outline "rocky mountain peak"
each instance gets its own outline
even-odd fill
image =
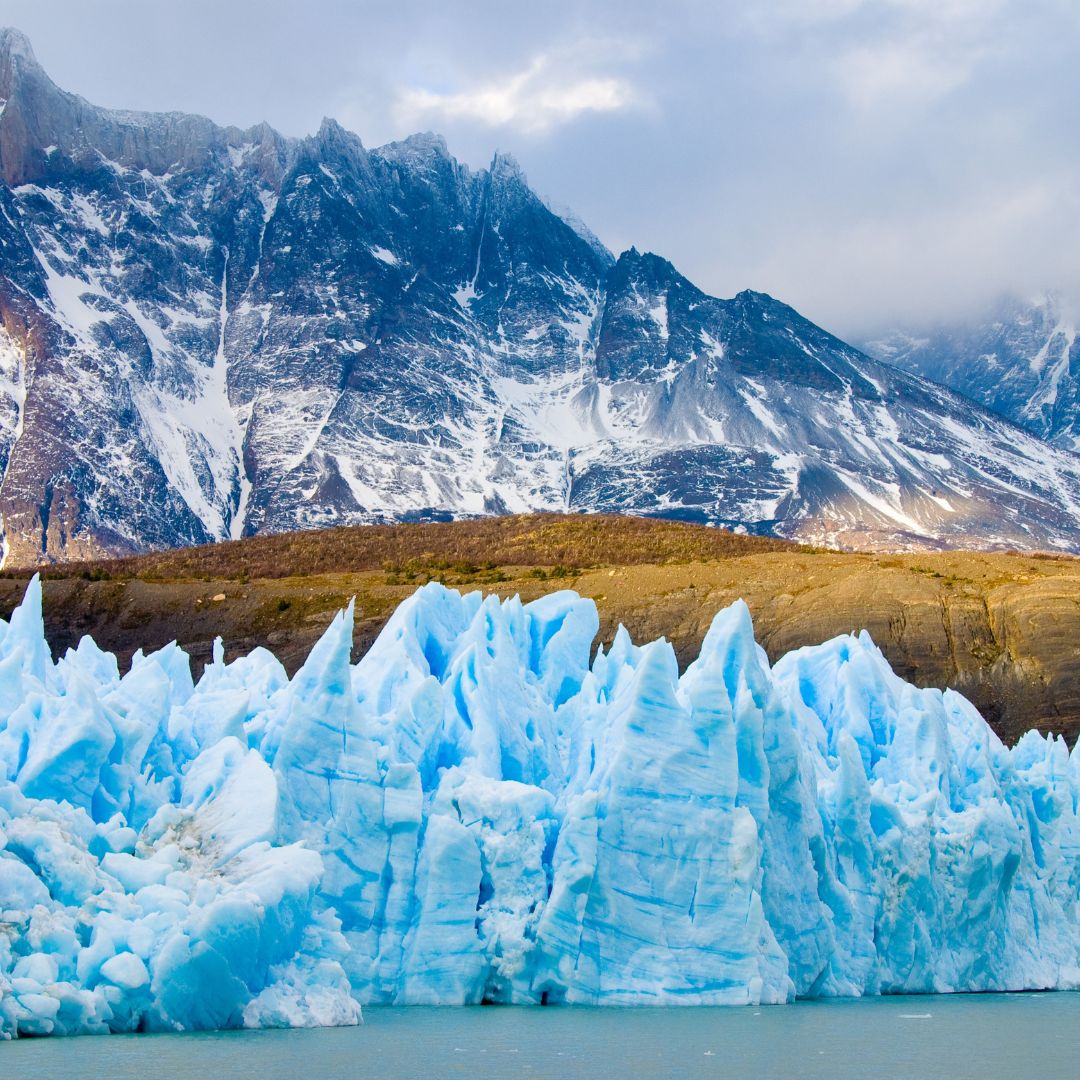
[[[0,31],[0,95],[10,97],[16,80],[29,73],[44,73],[35,55],[29,39],[20,31],[12,27],[2,27]]]
[[[450,155],[444,139],[433,132],[413,133],[405,139],[390,142],[375,149],[373,153],[394,167],[421,173],[432,172],[444,172],[448,170],[469,171],[463,166],[459,166]]]
[[[651,252],[639,252],[636,247],[632,247],[619,255],[612,270],[612,283],[617,286],[633,283],[654,290],[662,290],[683,285],[692,287],[686,278],[681,275],[670,261]]]
[[[312,141],[318,151],[334,153],[346,148],[355,151],[363,151],[363,144],[358,136],[348,131],[332,118],[324,117],[317,132]]]
[[[46,149],[57,145],[49,136],[70,121],[69,112],[80,100],[59,90],[41,67],[26,36],[14,28],[0,29],[0,127],[0,175],[7,184],[16,184],[44,171],[48,156]]]
[[[489,167],[489,172],[493,179],[505,183],[517,183],[527,187],[527,178],[521,166],[515,157],[511,154],[503,152],[495,152]]]

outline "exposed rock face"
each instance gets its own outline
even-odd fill
[[[1080,462],[937,386],[866,357],[762,293],[720,300],[702,293],[663,259],[632,250],[615,259],[593,237],[547,209],[508,156],[475,173],[456,162],[433,134],[371,150],[330,120],[313,137],[290,141],[263,125],[243,132],[180,114],[149,115],[98,109],[52,84],[20,34],[0,33],[0,500],[7,565],[142,550],[328,524],[423,519],[547,509],[661,514],[821,542],[890,547],[990,546],[1080,549]]]
[[[1047,296],[1031,303],[1008,297],[982,319],[924,330],[892,330],[865,344],[867,353],[953,388],[1057,446],[1074,452],[1080,449],[1080,343],[1076,319],[1058,297]]]

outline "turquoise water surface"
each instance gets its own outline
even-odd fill
[[[563,1008],[368,1008],[361,1028],[39,1039],[0,1044],[1,1080],[171,1080],[190,1077],[199,1080],[326,1080],[330,1078],[551,1078],[557,1080],[580,1078],[782,1077],[837,1080],[908,1078],[1051,1080],[1080,1077],[1080,994],[965,995],[812,1002],[768,1008],[609,1009]]]

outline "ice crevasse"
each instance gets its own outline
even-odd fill
[[[400,606],[361,662],[351,665],[352,608],[339,614],[293,679],[265,649],[225,663],[220,647],[196,684],[186,654],[175,645],[135,658],[127,675],[88,638],[54,663],[44,635],[37,579],[8,623],[0,623],[0,1034],[34,1034],[356,1023],[365,1003],[729,1004],[786,1002],[798,997],[1080,986],[1080,758],[1062,740],[1029,733],[1010,751],[962,695],[915,687],[897,677],[865,633],[794,651],[770,668],[741,601],[716,615],[696,660],[681,674],[666,640],[636,646],[621,628],[608,650],[593,648],[599,621],[593,602],[563,591],[527,604],[427,585]]]

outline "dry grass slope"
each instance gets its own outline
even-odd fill
[[[382,570],[415,576],[422,571],[485,569],[503,566],[559,567],[570,570],[586,567],[708,561],[770,551],[794,550],[797,546],[781,540],[740,534],[706,526],[649,518],[612,515],[531,514],[437,523],[345,527],[255,537],[243,540],[97,562],[80,562],[43,567],[44,577],[131,577],[143,580],[266,579]]]

